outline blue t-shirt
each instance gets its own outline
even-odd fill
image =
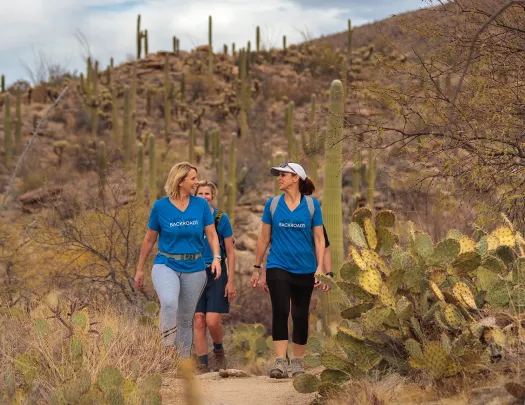
[[[223,248],[224,244],[224,239],[232,236],[233,233],[230,221],[226,213],[223,213],[219,222],[217,229],[219,239],[219,243],[221,248],[221,255],[224,259],[225,253]],[[203,254],[204,259],[206,264],[210,264],[213,260],[213,253],[209,244],[206,240],[205,248]],[[218,210],[214,208],[213,216],[214,218]],[[205,234],[204,236],[205,240],[206,238]]]
[[[322,213],[318,200],[313,197],[314,209],[314,214],[312,219],[305,197],[302,197],[299,205],[292,212],[281,197],[273,215],[273,223],[270,207],[273,196],[266,202],[261,222],[272,225],[271,236],[271,245],[266,266],[268,268],[279,268],[297,274],[303,274],[314,273],[317,268],[313,231],[312,227],[323,225]]]
[[[164,252],[170,254],[191,254],[202,253],[207,244],[204,238],[204,227],[214,223],[207,201],[203,198],[190,195],[190,200],[188,206],[184,212],[180,210],[171,202],[167,196],[155,202],[151,211],[148,226],[152,230],[159,232],[158,243],[158,248],[160,252]],[[205,270],[205,263],[202,255],[199,259],[193,260],[175,260],[158,253],[153,264],[164,264],[174,270],[182,272],[192,272]]]

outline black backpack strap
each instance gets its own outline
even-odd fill
[[[226,250],[224,245],[224,241],[221,241],[221,239],[218,233],[218,228],[223,215],[223,212],[219,210],[217,210],[214,216],[214,222],[217,234],[219,238],[219,244],[221,249],[224,253],[224,256],[222,260],[225,260],[226,256]]]

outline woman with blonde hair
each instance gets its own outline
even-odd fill
[[[165,346],[176,346],[181,358],[190,357],[193,340],[193,322],[196,306],[206,284],[206,266],[202,253],[208,243],[213,253],[213,260],[211,264],[211,271],[217,280],[221,274],[221,260],[219,244],[213,217],[205,200],[193,195],[198,183],[197,168],[186,161],[173,166],[169,173],[165,187],[167,196],[156,201],[151,210],[146,233],[141,250],[135,278],[135,288],[142,288],[144,281],[144,264],[158,238],[158,253],[155,258],[152,270],[152,280],[160,302],[159,326]]]
[[[219,240],[222,258],[221,265],[222,270],[221,275],[218,279],[214,279],[210,266],[213,259],[213,255],[208,245],[203,253],[208,277],[205,289],[197,305],[194,326],[194,342],[195,354],[199,360],[197,368],[199,372],[206,372],[211,369],[216,371],[226,368],[226,360],[223,345],[224,332],[221,322],[221,314],[229,313],[230,303],[234,301],[237,295],[234,283],[235,256],[232,227],[228,216],[210,205],[217,195],[217,188],[211,181],[203,180],[197,185],[196,195],[203,198],[208,202],[210,211],[213,216]],[[208,347],[206,339],[206,327],[209,331],[213,342],[212,358],[208,359]]]

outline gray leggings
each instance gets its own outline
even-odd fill
[[[197,304],[206,284],[207,277],[205,271],[200,271],[189,273],[177,272],[162,264],[154,264],[152,271],[152,278],[155,289],[160,301],[160,306],[159,327],[163,336],[164,346],[171,346],[176,345],[179,355],[183,358],[189,358],[193,341],[193,322],[195,311]]]

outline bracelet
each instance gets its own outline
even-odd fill
[[[261,269],[261,265],[253,265],[254,268]]]
[[[214,257],[214,261],[216,259],[220,261],[222,260],[222,257],[219,255],[215,256]]]
[[[329,272],[324,275],[334,278],[332,277],[334,277],[334,273],[333,272]]]

